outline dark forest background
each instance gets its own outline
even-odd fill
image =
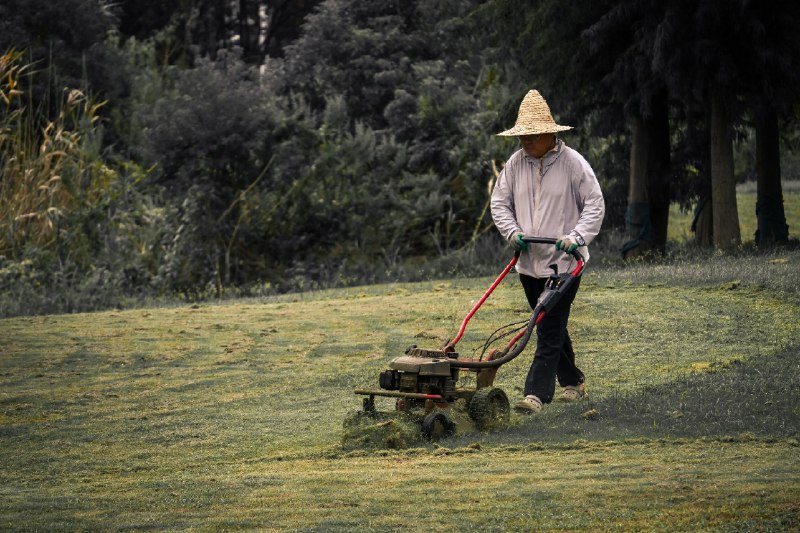
[[[496,172],[517,146],[493,134],[513,125],[520,99],[531,87],[542,91],[559,123],[577,126],[564,139],[587,157],[598,175],[607,202],[606,230],[626,233],[625,256],[664,254],[669,205],[676,202],[695,213],[696,246],[734,252],[741,244],[734,191],[736,181],[757,180],[758,247],[788,241],[780,179],[799,178],[792,154],[798,148],[798,74],[800,6],[795,1],[695,0],[528,0],[175,0],[0,0],[0,315],[99,309],[153,297],[203,299],[475,272],[475,265],[492,264],[501,244],[486,208]]]

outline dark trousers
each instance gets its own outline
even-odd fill
[[[537,345],[534,357],[525,382],[524,395],[536,395],[544,404],[552,402],[555,392],[555,383],[556,377],[561,386],[573,386],[584,382],[584,375],[575,363],[575,356],[567,328],[571,306],[580,284],[580,277],[553,309],[546,315],[537,327]],[[536,278],[520,274],[520,280],[531,308],[535,308],[538,299],[544,288],[547,278]]]

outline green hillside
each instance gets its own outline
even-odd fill
[[[800,464],[798,460],[800,308],[800,251],[779,254],[587,272],[572,314],[572,331],[590,390],[588,401],[573,406],[551,405],[539,418],[515,418],[507,431],[463,435],[432,445],[420,441],[400,450],[342,448],[342,421],[361,404],[351,389],[375,385],[378,373],[409,344],[436,347],[456,330],[461,319],[491,280],[485,279],[368,287],[227,303],[0,320],[0,526],[3,530],[228,529],[328,531],[599,530],[792,529],[800,518]],[[509,277],[480,311],[459,346],[466,356],[496,327],[525,317],[528,312],[516,280]],[[519,396],[532,349],[501,369],[496,382],[514,399]]]

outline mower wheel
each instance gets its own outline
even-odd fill
[[[425,416],[422,422],[422,433],[425,438],[430,441],[436,441],[454,435],[456,427],[455,424],[447,414],[441,411],[434,411]]]
[[[478,429],[482,431],[489,431],[506,427],[510,418],[510,404],[507,396],[502,389],[489,387],[478,389],[474,394],[468,406],[469,414]]]

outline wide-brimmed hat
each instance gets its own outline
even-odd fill
[[[547,133],[555,133],[572,129],[572,126],[565,126],[556,124],[552,116],[548,105],[544,99],[537,90],[530,90],[526,95],[520,105],[517,120],[515,126],[496,135],[501,136],[535,135]]]

